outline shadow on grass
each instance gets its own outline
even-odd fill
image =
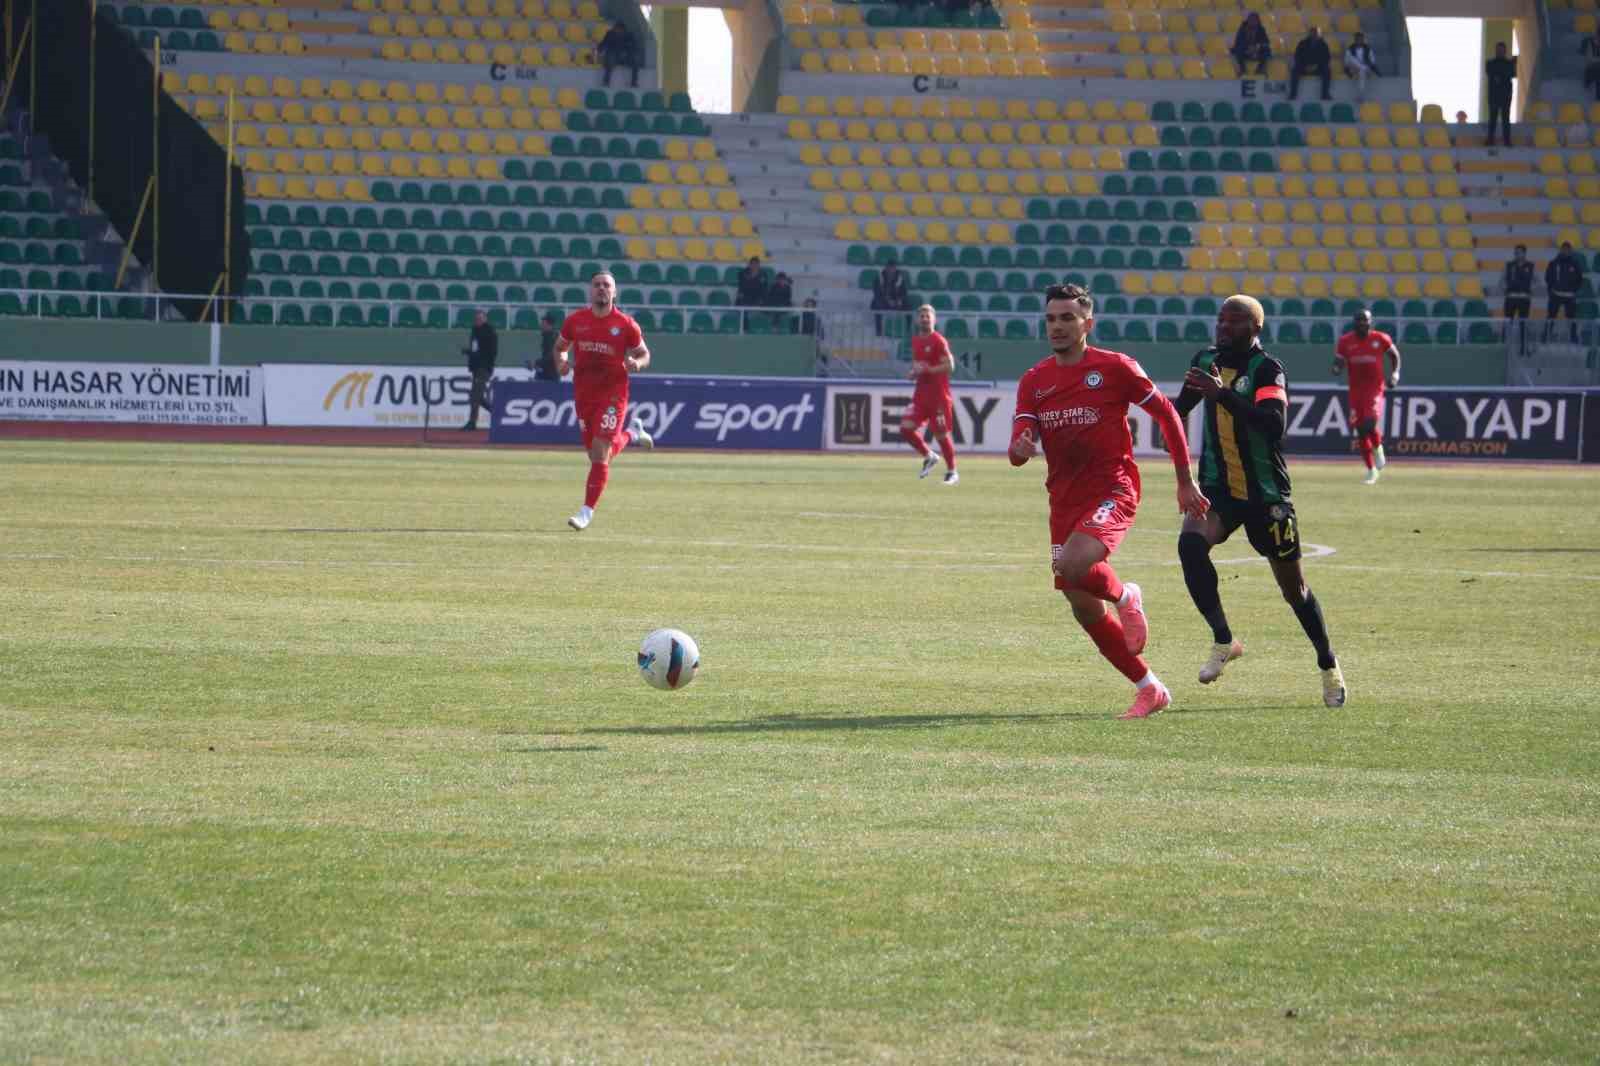
[[[560,754],[601,752],[609,750],[603,745],[585,745],[522,747],[506,749],[509,753],[520,754]]]
[[[1600,547],[1483,547],[1464,549],[1469,552],[1503,554],[1600,554]]]
[[[260,532],[282,534],[356,534],[360,535],[379,534],[443,535],[501,535],[528,532],[522,529],[474,529],[460,528],[356,527],[330,528],[266,528]]]
[[[1006,723],[1045,725],[1067,722],[1104,722],[1114,716],[1108,714],[1059,712],[1036,714],[931,714],[829,717],[816,716],[769,715],[740,721],[728,721],[694,725],[636,725],[588,728],[576,731],[580,735],[618,735],[671,736],[755,733],[768,732],[909,729],[923,729],[953,726]]]

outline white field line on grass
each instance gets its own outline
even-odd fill
[[[630,537],[629,544],[770,552],[776,550],[904,556],[956,556],[969,562],[916,562],[908,560],[889,564],[893,569],[958,571],[965,570],[1027,570],[1049,565],[1042,557],[1012,553],[963,551],[943,549],[821,545],[715,540],[664,540]],[[380,568],[384,569],[441,568],[438,560],[403,560],[363,559],[341,560],[238,558],[193,555],[74,555],[57,552],[0,552],[0,562],[35,563],[44,562],[218,566],[315,567],[334,569]],[[1338,549],[1307,542],[1305,558],[1318,568],[1364,572],[1461,577],[1600,582],[1600,574],[1584,574],[1447,567],[1383,566],[1327,561]],[[609,562],[590,560],[585,565],[599,569],[667,570],[672,569],[732,569],[736,564]],[[455,562],[449,568],[476,570],[546,570],[543,564],[471,563]],[[1260,564],[1266,561],[1258,556],[1215,559],[1218,565]],[[1175,558],[1130,560],[1139,565],[1179,566]],[[553,535],[571,537],[570,533]]]

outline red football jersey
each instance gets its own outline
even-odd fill
[[[1338,342],[1336,352],[1346,361],[1350,392],[1355,393],[1378,392],[1383,391],[1386,380],[1384,355],[1393,344],[1392,337],[1380,331],[1370,330],[1365,338],[1360,337],[1353,331],[1345,333]]]
[[[922,407],[931,407],[949,403],[951,398],[950,374],[945,373],[919,375],[915,380],[913,404]],[[951,354],[947,341],[939,332],[935,331],[925,336],[914,336],[912,342],[913,362],[925,366],[941,366]]]
[[[1086,346],[1084,357],[1075,365],[1061,366],[1051,355],[1031,368],[1019,380],[1015,418],[1034,426],[1047,462],[1046,486],[1053,502],[1103,494],[1120,484],[1129,487],[1136,499],[1141,488],[1127,418],[1129,405],[1143,403],[1157,390],[1138,362],[1121,353]]]
[[[629,373],[623,363],[626,353],[642,344],[642,333],[634,319],[614,307],[608,315],[599,318],[590,308],[586,307],[567,315],[559,335],[571,342],[575,391],[578,397],[614,390],[618,385],[625,391]]]

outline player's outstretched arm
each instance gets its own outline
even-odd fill
[[[1387,379],[1387,384],[1391,389],[1399,386],[1401,372],[1401,355],[1396,345],[1391,344],[1385,354],[1388,359],[1392,361],[1393,365]]]
[[[572,346],[572,341],[563,336],[557,338],[554,347],[555,370],[558,378],[563,377],[568,373],[570,365],[569,353]]]

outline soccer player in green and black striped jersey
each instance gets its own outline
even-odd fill
[[[1267,560],[1281,590],[1315,649],[1327,707],[1343,707],[1347,695],[1341,670],[1330,644],[1320,605],[1306,583],[1302,568],[1299,529],[1291,496],[1291,484],[1281,445],[1286,424],[1287,394],[1283,366],[1259,346],[1265,317],[1261,303],[1248,295],[1234,295],[1219,310],[1215,346],[1195,355],[1175,405],[1184,417],[1199,403],[1206,405],[1198,485],[1213,504],[1204,518],[1184,517],[1178,545],[1185,580],[1194,603],[1213,629],[1214,647],[1198,678],[1205,685],[1218,679],[1229,662],[1243,654],[1243,645],[1233,637],[1220,601],[1217,572],[1209,556],[1212,547],[1223,542],[1242,525],[1253,548]]]

